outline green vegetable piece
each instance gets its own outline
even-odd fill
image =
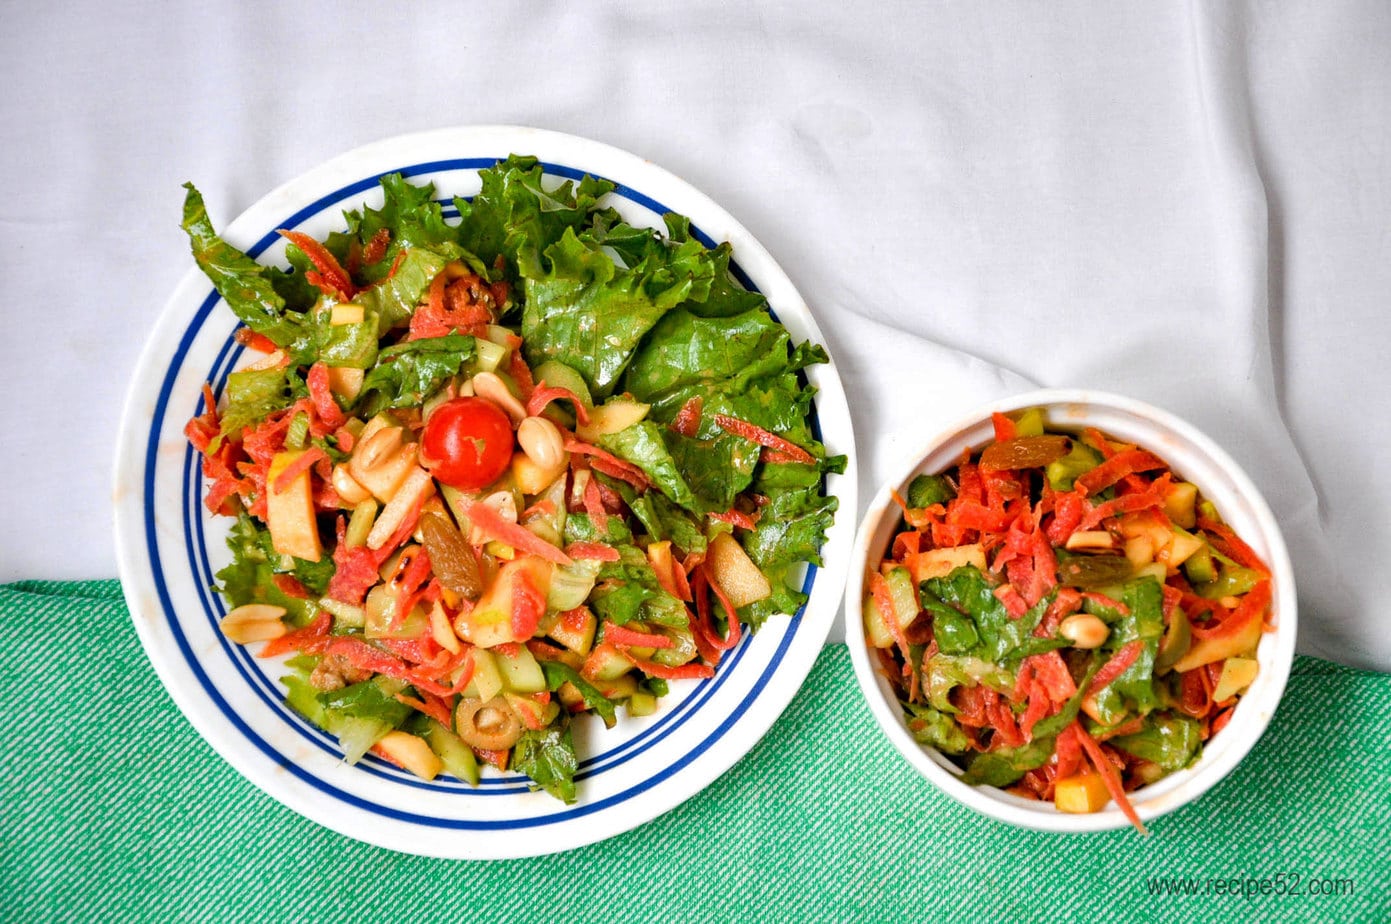
[[[967,766],[963,779],[967,784],[1001,787],[1012,785],[1030,770],[1043,766],[1053,754],[1055,742],[1054,738],[1036,738],[1032,741],[1017,748],[1010,748],[975,754],[967,759]]]
[[[1186,612],[1180,607],[1175,610],[1160,646],[1155,664],[1156,676],[1166,673],[1188,652],[1192,642],[1191,626]]]
[[[1264,577],[1260,572],[1224,561],[1220,561],[1219,573],[1215,581],[1194,585],[1194,592],[1205,599],[1218,600],[1228,596],[1239,596],[1252,590]]]
[[[226,391],[227,403],[220,416],[220,432],[222,437],[234,437],[239,435],[245,427],[256,425],[271,413],[289,407],[296,400],[286,368],[277,367],[263,370],[243,370],[228,374]]]
[[[1211,548],[1208,544],[1204,543],[1200,549],[1183,562],[1183,568],[1190,583],[1195,585],[1214,582],[1217,577],[1217,571]]]
[[[1102,460],[1101,454],[1078,439],[1071,439],[1072,448],[1066,456],[1048,464],[1045,469],[1046,475],[1053,490],[1060,492],[1072,491],[1076,478],[1096,467]]]
[[[347,763],[354,764],[380,739],[403,723],[411,713],[411,709],[393,697],[405,688],[405,682],[379,675],[367,681],[319,694],[317,699],[324,706],[325,728],[338,738]]]
[[[946,478],[940,475],[919,474],[910,484],[906,500],[909,507],[917,509],[928,507],[934,504],[944,504],[955,498],[955,492]]]
[[[288,428],[284,440],[287,449],[303,449],[308,432],[309,424],[309,416],[302,411],[294,415]]]
[[[1007,658],[1021,656],[1023,647],[1033,648],[1032,633],[1048,606],[1046,597],[1018,619],[1013,618],[1003,604],[993,593],[995,585],[973,566],[967,565],[957,568],[945,577],[932,578],[922,583],[921,597],[924,607],[933,612],[934,620],[945,606],[971,618],[979,638],[978,655],[988,661],[999,663]],[[1052,640],[1039,639],[1050,647],[1058,647]]]
[[[1015,421],[1016,435],[1022,437],[1040,436],[1044,434],[1045,419],[1041,408],[1034,407],[1027,409],[1020,414]]]
[[[280,678],[287,691],[285,702],[312,724],[322,729],[326,728],[326,716],[324,706],[318,699],[318,691],[308,682],[308,671],[298,672]]]
[[[563,713],[556,723],[541,730],[526,730],[513,747],[513,765],[516,770],[529,776],[535,784],[568,804],[576,802],[576,792],[573,780],[578,762],[574,749],[568,717]]]
[[[220,591],[233,607],[251,603],[272,604],[286,609],[289,623],[297,627],[306,625],[318,615],[319,609],[316,601],[287,595],[273,582],[276,573],[289,573],[314,592],[323,593],[334,572],[334,564],[328,556],[316,563],[281,555],[274,551],[269,532],[243,510],[228,535],[227,542],[234,560],[216,574]]]
[[[1001,693],[1008,693],[1013,690],[1015,679],[1013,672],[976,657],[938,654],[927,660],[924,683],[931,707],[945,713],[955,714],[959,711],[949,702],[949,693],[957,686],[971,687],[983,684]]]
[[[358,403],[358,414],[369,417],[387,408],[415,406],[423,402],[459,372],[464,363],[475,354],[475,340],[472,336],[452,334],[445,336],[413,340],[383,350],[379,353],[377,363],[365,376]]]
[[[440,759],[446,771],[455,777],[476,786],[480,779],[480,770],[474,753],[471,748],[449,729],[434,719],[422,716],[424,722],[420,734],[432,750]]]
[[[949,715],[934,708],[911,704],[903,704],[908,717],[906,723],[910,732],[918,743],[930,746],[949,754],[963,754],[970,750],[970,742],[964,731]]]
[[[1169,772],[1182,769],[1190,764],[1197,755],[1201,747],[1201,723],[1186,716],[1167,714],[1156,714],[1147,718],[1141,731],[1131,735],[1119,736],[1110,740],[1112,745],[1138,758],[1152,762]]]
[[[1142,577],[1125,584],[1121,600],[1130,612],[1116,619],[1103,650],[1113,652],[1136,639],[1142,641],[1142,649],[1137,659],[1102,692],[1118,694],[1142,716],[1160,705],[1154,683],[1155,665],[1160,641],[1165,631],[1163,616],[1163,597],[1161,584],[1154,577]],[[1098,696],[1098,705],[1106,706]]]
[[[218,236],[212,226],[201,195],[191,183],[184,183],[186,190],[182,226],[189,238],[195,261],[236,316],[252,330],[265,336],[298,361],[310,361],[316,352],[319,333],[305,312],[318,295],[305,284],[301,274],[292,275],[274,267],[262,265]]]

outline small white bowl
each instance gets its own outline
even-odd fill
[[[846,636],[857,678],[876,720],[898,751],[927,778],[956,800],[997,820],[1041,831],[1082,832],[1124,828],[1129,822],[1113,802],[1095,814],[1058,813],[1052,803],[1021,798],[994,787],[969,785],[961,780],[962,771],[943,754],[917,743],[906,728],[901,707],[888,683],[872,661],[860,615],[867,577],[883,558],[900,522],[901,511],[890,495],[891,488],[904,493],[912,479],[920,473],[939,473],[956,464],[965,448],[979,449],[993,438],[992,413],[1041,407],[1050,426],[1075,431],[1089,426],[1157,453],[1179,476],[1196,484],[1204,497],[1216,505],[1224,520],[1268,563],[1272,573],[1272,610],[1276,631],[1265,634],[1258,648],[1259,675],[1240,701],[1229,724],[1206,743],[1196,764],[1131,794],[1131,803],[1146,822],[1195,800],[1228,774],[1258,741],[1277,708],[1293,661],[1296,623],[1296,597],[1292,569],[1284,541],[1270,509],[1250,479],[1215,442],[1176,416],[1138,401],[1108,393],[1082,390],[1041,390],[988,404],[931,438],[873,498],[859,528],[847,585]]]

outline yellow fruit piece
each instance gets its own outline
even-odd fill
[[[514,453],[512,463],[512,473],[520,490],[525,494],[534,496],[542,494],[565,472],[568,465],[568,453],[557,464],[549,468],[541,466],[525,453],[519,451]]]
[[[726,594],[734,607],[739,608],[767,597],[771,594],[771,586],[766,577],[752,561],[736,539],[727,533],[721,533],[710,542],[707,552],[707,560],[712,578]]]
[[[1196,524],[1196,500],[1198,491],[1196,485],[1186,482],[1177,482],[1170,486],[1164,502],[1164,511],[1176,525],[1185,529],[1192,529]]]
[[[1221,675],[1212,695],[1213,702],[1221,703],[1231,699],[1246,689],[1257,677],[1259,670],[1258,662],[1253,658],[1230,657],[1224,662]]]
[[[978,543],[950,548],[934,549],[921,553],[910,560],[913,580],[916,584],[934,577],[946,576],[958,567],[971,564],[981,571],[986,571],[986,560],[982,545]]]
[[[279,452],[272,459],[267,476],[267,522],[275,551],[283,555],[290,555],[310,561],[319,561],[322,551],[314,510],[309,470],[302,471],[280,492],[275,486],[280,474],[303,455],[303,450]]]
[[[432,780],[443,768],[443,764],[422,738],[400,731],[391,731],[377,745],[384,754],[416,776],[426,780]]]
[[[1057,781],[1055,788],[1055,806],[1059,811],[1074,814],[1086,814],[1101,810],[1109,800],[1109,794],[1105,784],[1100,775],[1094,772],[1085,772]]]
[[[359,395],[365,375],[364,370],[350,367],[328,367],[328,377],[330,390],[337,396],[351,402]]]
[[[1235,656],[1245,655],[1254,651],[1259,643],[1263,632],[1264,622],[1262,618],[1252,618],[1242,630],[1233,636],[1201,639],[1196,640],[1185,656],[1176,663],[1173,669],[1180,673]]]

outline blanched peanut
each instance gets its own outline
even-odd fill
[[[370,471],[385,463],[393,457],[402,445],[404,440],[402,427],[383,427],[358,446],[354,454],[354,458],[358,466],[364,471]]]
[[[557,426],[548,419],[533,416],[523,419],[517,429],[517,442],[524,453],[539,467],[548,470],[558,468],[565,460],[564,440]]]
[[[515,426],[527,417],[526,409],[497,374],[490,372],[481,372],[472,377],[472,383],[474,394],[490,401],[506,412]]]
[[[281,365],[285,363],[286,357],[283,351],[278,350],[269,353],[249,364],[243,371],[258,371],[280,367]]]
[[[333,486],[339,497],[347,507],[354,507],[372,496],[371,492],[361,485],[350,473],[345,464],[341,463],[334,467],[332,475]]]
[[[282,620],[287,611],[282,607],[266,604],[248,604],[233,609],[221,621],[220,626],[224,634],[232,641],[239,644],[269,640],[283,636],[287,630]]]
[[[1078,613],[1065,618],[1059,626],[1059,633],[1065,638],[1072,642],[1074,647],[1085,649],[1095,649],[1105,642],[1109,635],[1110,631],[1106,623],[1096,616],[1089,614]]]

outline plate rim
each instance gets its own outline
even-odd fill
[[[154,322],[127,389],[116,444],[114,471],[115,542],[122,587],[142,648],[166,691],[202,738],[243,777],[292,811],[356,840],[407,853],[453,859],[514,858],[563,852],[616,836],[672,810],[713,783],[754,748],[800,690],[839,612],[855,525],[857,478],[853,425],[835,359],[816,370],[818,417],[831,410],[837,451],[848,455],[846,470],[827,486],[841,504],[823,547],[826,561],[798,627],[787,630],[782,663],[748,693],[747,707],[730,725],[732,734],[674,768],[615,814],[602,806],[589,815],[543,825],[545,846],[529,847],[517,843],[531,828],[495,832],[437,830],[431,839],[416,825],[379,817],[371,829],[350,825],[336,802],[320,806],[300,781],[285,786],[286,768],[271,765],[199,687],[191,665],[178,663],[172,633],[160,625],[166,610],[158,595],[145,529],[155,502],[145,496],[146,467],[159,447],[159,432],[152,427],[153,412],[142,414],[172,370],[179,340],[199,314],[200,294],[213,290],[196,266],[180,279]],[[773,282],[789,298],[777,310],[794,312],[806,336],[832,352],[811,310],[783,269],[740,222],[696,187],[652,162],[610,145],[569,134],[519,126],[490,125],[449,127],[394,136],[351,149],[303,172],[253,202],[222,233],[235,240],[270,230],[263,213],[287,214],[312,204],[305,190],[325,184],[337,190],[367,178],[432,162],[408,152],[414,148],[491,145],[498,158],[519,150],[579,170],[603,175],[649,199],[653,185],[661,188],[657,201],[679,193],[682,213],[700,212],[712,238],[734,241],[736,258],[763,287]],[[467,848],[480,839],[491,841],[489,851],[441,848],[439,833],[451,833]],[[593,835],[568,836],[577,822],[594,830]],[[314,215],[354,204],[344,202],[326,205]],[[407,824],[407,838],[394,837],[393,827]],[[181,608],[175,594],[167,591],[171,610]],[[209,311],[222,302],[213,297]]]

